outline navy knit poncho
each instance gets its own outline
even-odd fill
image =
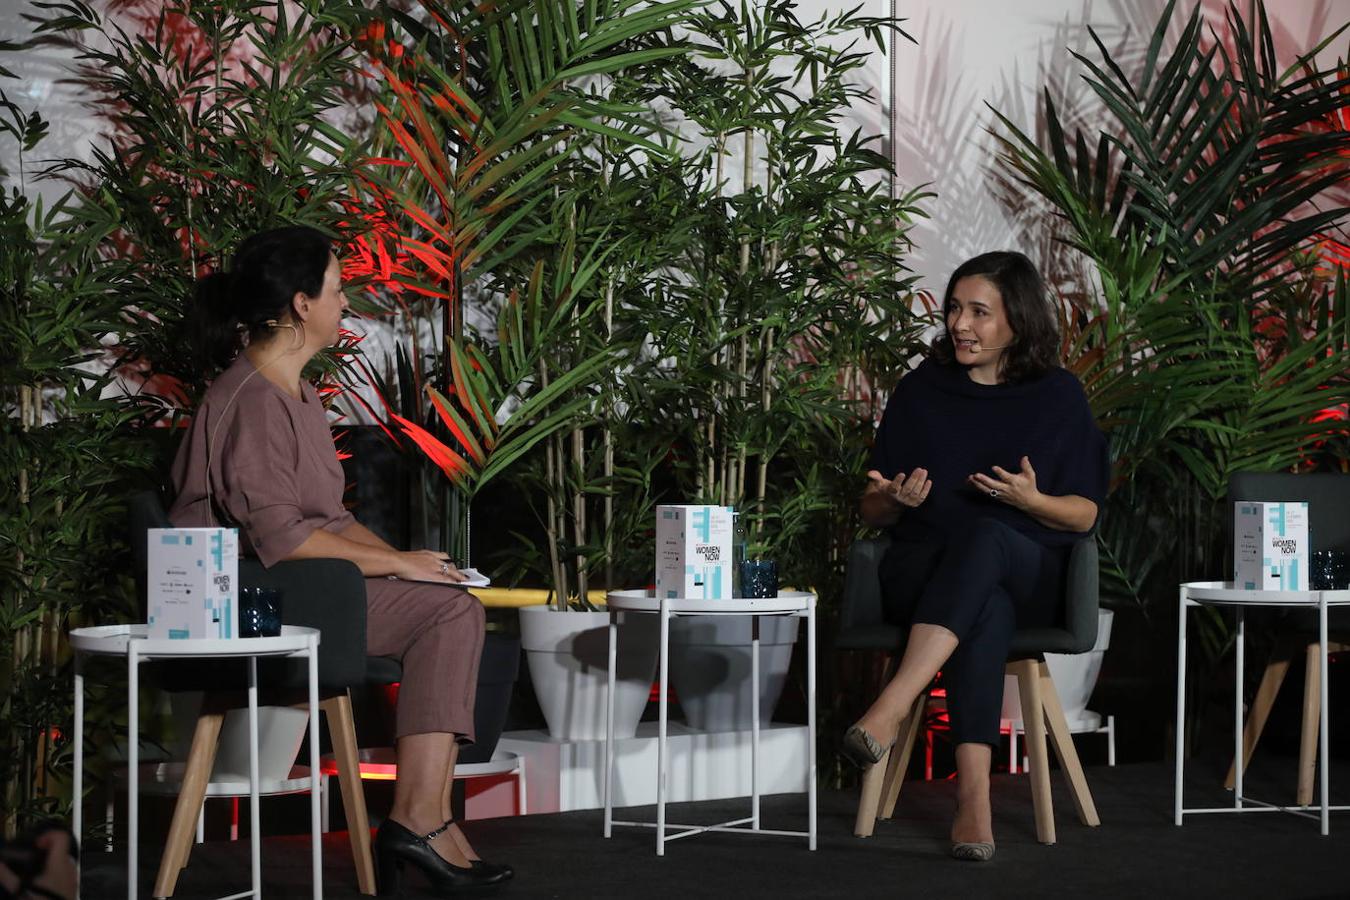
[[[997,518],[1046,546],[1071,545],[1081,534],[1048,529],[1024,513],[967,484],[966,476],[979,472],[995,477],[991,467],[997,465],[1012,473],[1019,472],[1021,456],[1028,456],[1041,493],[1058,496],[1074,494],[1095,502],[1100,512],[1111,472],[1106,441],[1094,420],[1081,385],[1072,373],[1058,367],[1030,380],[1012,384],[984,385],[972,381],[960,365],[943,366],[929,359],[900,381],[888,403],[877,432],[871,465],[888,479],[924,466],[933,484],[928,497],[920,507],[904,510],[892,531],[900,539],[958,538],[979,516]]]

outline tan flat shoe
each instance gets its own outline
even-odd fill
[[[951,849],[951,855],[955,858],[963,861],[986,862],[993,858],[995,851],[995,842],[953,842]]]
[[[856,722],[845,733],[841,749],[846,758],[863,770],[880,761],[890,746],[884,746]]]

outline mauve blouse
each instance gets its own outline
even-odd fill
[[[179,448],[171,473],[176,496],[168,516],[177,527],[231,525],[240,528],[243,549],[252,551],[266,567],[284,559],[317,528],[339,533],[356,521],[343,507],[344,480],[324,408],[315,390],[308,382],[301,383],[301,398],[294,398],[266,378],[242,353],[209,387]]]

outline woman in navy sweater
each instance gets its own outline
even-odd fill
[[[952,275],[944,296],[945,329],[933,342],[929,358],[900,382],[884,411],[860,512],[867,525],[889,528],[894,540],[880,571],[887,619],[911,629],[899,670],[866,713],[845,735],[844,752],[861,767],[875,764],[894,740],[901,720],[939,670],[943,670],[958,773],[958,805],[951,833],[953,856],[987,861],[994,853],[989,792],[992,749],[998,742],[1004,666],[1014,628],[1056,624],[1062,615],[1063,584],[1071,545],[1094,526],[1110,478],[1107,449],[1077,378],[1058,365],[1059,332],[1039,274],[1023,254],[994,251],[964,262]]]

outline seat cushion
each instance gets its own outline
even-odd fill
[[[1014,633],[1010,646],[1009,660],[1033,657],[1047,652],[1054,653],[1074,654],[1084,652],[1079,639],[1075,634],[1063,628],[1046,627],[1018,629]]]
[[[836,649],[847,650],[876,650],[897,651],[903,648],[906,637],[906,629],[887,624],[864,625],[841,630],[836,639],[835,644]]]
[[[366,656],[366,672],[365,683],[375,685],[384,685],[400,682],[402,677],[402,669],[399,661],[390,657],[376,656]]]

